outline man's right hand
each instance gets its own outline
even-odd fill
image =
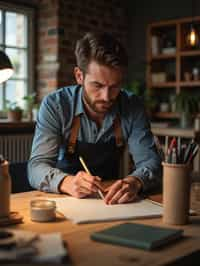
[[[66,193],[74,197],[78,198],[82,198],[90,195],[97,192],[99,188],[102,192],[103,190],[103,188],[101,184],[101,178],[97,176],[92,176],[87,173],[83,171],[79,171],[75,176],[69,175],[64,178],[61,182],[59,187],[59,191],[63,193]]]

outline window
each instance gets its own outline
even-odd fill
[[[32,58],[33,52],[33,27],[32,29],[33,14],[32,10],[16,6],[5,4],[0,3],[0,49],[6,52],[10,59],[13,65],[14,69],[14,75],[6,82],[0,85],[0,110],[3,110],[5,107],[6,100],[14,101],[18,102],[23,107],[23,97],[29,93],[33,91],[33,62]]]

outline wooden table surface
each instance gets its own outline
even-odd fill
[[[196,201],[194,193],[192,191],[191,202],[191,207],[196,210],[197,215],[190,218],[190,224],[183,226],[172,226],[170,227],[184,229],[185,238],[178,242],[153,251],[144,251],[144,250],[112,245],[93,241],[90,238],[90,234],[95,231],[121,223],[126,221],[88,224],[82,224],[80,225],[74,224],[60,216],[55,222],[42,223],[32,222],[29,215],[30,207],[29,209],[30,200],[43,197],[56,197],[59,195],[46,193],[35,191],[13,194],[11,198],[11,211],[18,211],[24,218],[24,222],[25,223],[11,226],[8,228],[16,228],[25,230],[29,230],[40,233],[59,232],[63,233],[63,239],[67,242],[69,254],[73,265],[101,266],[112,265],[136,265],[140,266],[145,265],[162,265],[178,257],[182,256],[191,252],[191,251],[199,249],[200,245],[200,201]],[[161,217],[152,219],[146,219],[134,220],[134,222],[159,226],[167,226],[163,224]]]

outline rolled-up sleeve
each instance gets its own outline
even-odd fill
[[[57,161],[60,144],[62,139],[61,134],[61,119],[59,115],[59,105],[56,98],[55,94],[49,94],[43,101],[40,108],[37,120],[35,133],[32,146],[32,150],[30,159],[28,163],[28,176],[30,184],[35,188],[44,191],[49,192],[53,192],[58,193],[58,187],[61,181],[67,174],[63,172],[55,167]]]
[[[151,134],[150,126],[149,122],[145,113],[144,107],[142,103],[133,101],[132,104],[131,125],[130,134],[128,139],[128,143],[129,151],[133,158],[135,165],[135,170],[129,175],[139,177],[143,183],[143,190],[146,191],[161,184],[161,159],[157,151],[152,133]]]

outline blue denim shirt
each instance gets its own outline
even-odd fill
[[[145,114],[144,108],[137,96],[121,90],[120,94],[112,108],[106,115],[101,128],[99,129],[94,121],[89,118],[84,110],[82,98],[82,87],[77,85],[62,88],[46,96],[43,101],[40,108],[37,120],[35,134],[33,141],[31,156],[28,165],[28,175],[30,183],[33,187],[45,191],[58,193],[58,186],[62,180],[67,174],[56,168],[56,164],[62,149],[63,143],[67,143],[69,137],[73,116],[80,115],[81,121],[81,126],[79,131],[78,140],[83,142],[94,143],[105,142],[111,139],[114,135],[112,127],[116,114],[120,114],[122,131],[124,138],[128,145],[129,151],[133,158],[136,169],[130,174],[141,179],[144,185],[144,190],[152,187],[160,180],[161,172],[161,160],[157,152],[148,120]]]

